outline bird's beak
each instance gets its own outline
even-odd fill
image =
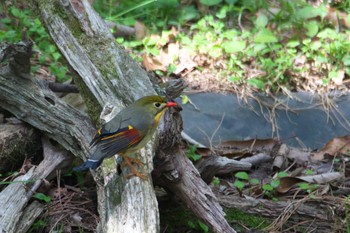
[[[177,106],[177,103],[175,102],[167,102],[166,107],[173,107]]]

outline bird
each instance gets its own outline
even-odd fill
[[[128,178],[136,176],[142,179],[146,179],[146,176],[137,170],[133,165],[134,163],[139,164],[144,164],[141,160],[130,156],[145,146],[152,137],[162,116],[167,109],[171,107],[176,107],[178,103],[170,101],[168,103],[165,98],[157,95],[150,96],[146,96],[139,99],[119,112],[119,113],[108,122],[98,129],[90,144],[91,149],[95,147],[94,151],[89,159],[79,166],[72,169],[75,171],[82,171],[90,169],[95,169],[99,167],[104,159],[111,157],[117,154],[121,156],[123,160],[130,167],[131,173],[126,177]]]

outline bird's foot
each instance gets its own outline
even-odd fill
[[[133,176],[136,176],[142,179],[142,180],[146,180],[147,178],[148,177],[144,174],[138,171],[137,170],[134,166],[134,164],[143,165],[145,165],[140,159],[124,156],[123,157],[126,164],[122,166],[126,166],[130,167],[131,172],[127,175],[126,176],[127,179],[129,179]]]

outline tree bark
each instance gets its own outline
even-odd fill
[[[49,143],[48,139],[43,139],[44,159],[37,167],[33,167],[24,175],[18,177],[0,193],[0,232],[13,233],[25,233],[39,215],[40,215],[44,208],[42,204],[34,202],[27,206],[36,190],[40,187],[42,180],[48,177],[60,167],[63,162],[69,158],[66,151],[59,150]]]
[[[9,124],[11,123],[4,124],[0,124],[0,175],[10,171],[18,168],[22,165],[24,160],[25,160],[26,156],[31,155],[40,147],[39,140],[39,134],[31,127],[30,127],[20,122],[16,124]]]
[[[243,198],[236,195],[222,195],[216,194],[221,205],[227,208],[234,208],[244,212],[254,214],[268,218],[271,220],[272,224],[265,230],[269,232],[281,232],[289,228],[289,232],[294,232],[303,229],[308,229],[309,232],[341,232],[345,229],[344,222],[339,221],[339,207],[344,205],[343,199],[334,197],[307,198],[291,201],[278,201],[278,202],[265,199],[256,199],[251,197]]]
[[[95,120],[99,118],[101,108],[105,109],[104,113],[109,112],[109,119],[126,105],[143,96],[156,94],[145,71],[126,54],[116,43],[107,26],[91,7],[88,1],[63,1],[58,0],[52,1],[39,1],[33,0],[29,2],[34,10],[40,17],[55,43],[70,65],[76,81],[85,100],[91,117]],[[97,183],[98,195],[98,210],[101,218],[99,229],[104,232],[114,232],[117,227],[119,232],[159,232],[159,218],[158,207],[152,184],[151,177],[144,181],[136,177],[129,179],[117,175],[116,166],[107,166],[105,162],[100,171],[92,172]],[[66,131],[58,133],[51,132],[47,129],[42,129],[41,123],[35,126],[42,130],[76,155],[85,160],[89,155],[88,143],[93,135],[91,131],[92,125],[76,127],[68,125],[64,120],[60,119],[65,124],[55,126],[53,131],[58,128]],[[149,146],[147,150],[143,150],[140,156],[141,160],[147,165],[143,167],[142,173],[149,174],[152,169],[152,150]],[[79,120],[82,116],[70,117],[66,107],[62,107],[65,119]],[[76,137],[81,135],[74,132],[74,127],[84,131],[83,138]],[[75,144],[68,144],[65,138],[72,139],[72,134]],[[52,97],[48,99],[55,100],[55,106],[62,104]],[[78,152],[74,146],[81,147],[82,151]],[[20,118],[38,124],[32,120],[26,119]],[[44,106],[44,111],[51,111]],[[49,108],[54,108],[51,103]],[[26,106],[32,106],[28,102]],[[57,114],[58,118],[63,115]]]
[[[179,197],[195,215],[205,222],[214,232],[221,233],[232,233],[236,232],[228,223],[225,218],[225,214],[217,199],[208,185],[203,180],[191,161],[186,156],[181,148],[181,142],[182,120],[180,114],[171,114],[169,111],[165,113],[164,120],[164,124],[160,124],[159,144],[155,160],[155,169],[152,174],[154,178],[155,183],[164,187]]]

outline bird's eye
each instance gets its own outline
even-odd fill
[[[153,105],[158,108],[162,105],[161,104],[157,102],[158,103],[156,103]]]

